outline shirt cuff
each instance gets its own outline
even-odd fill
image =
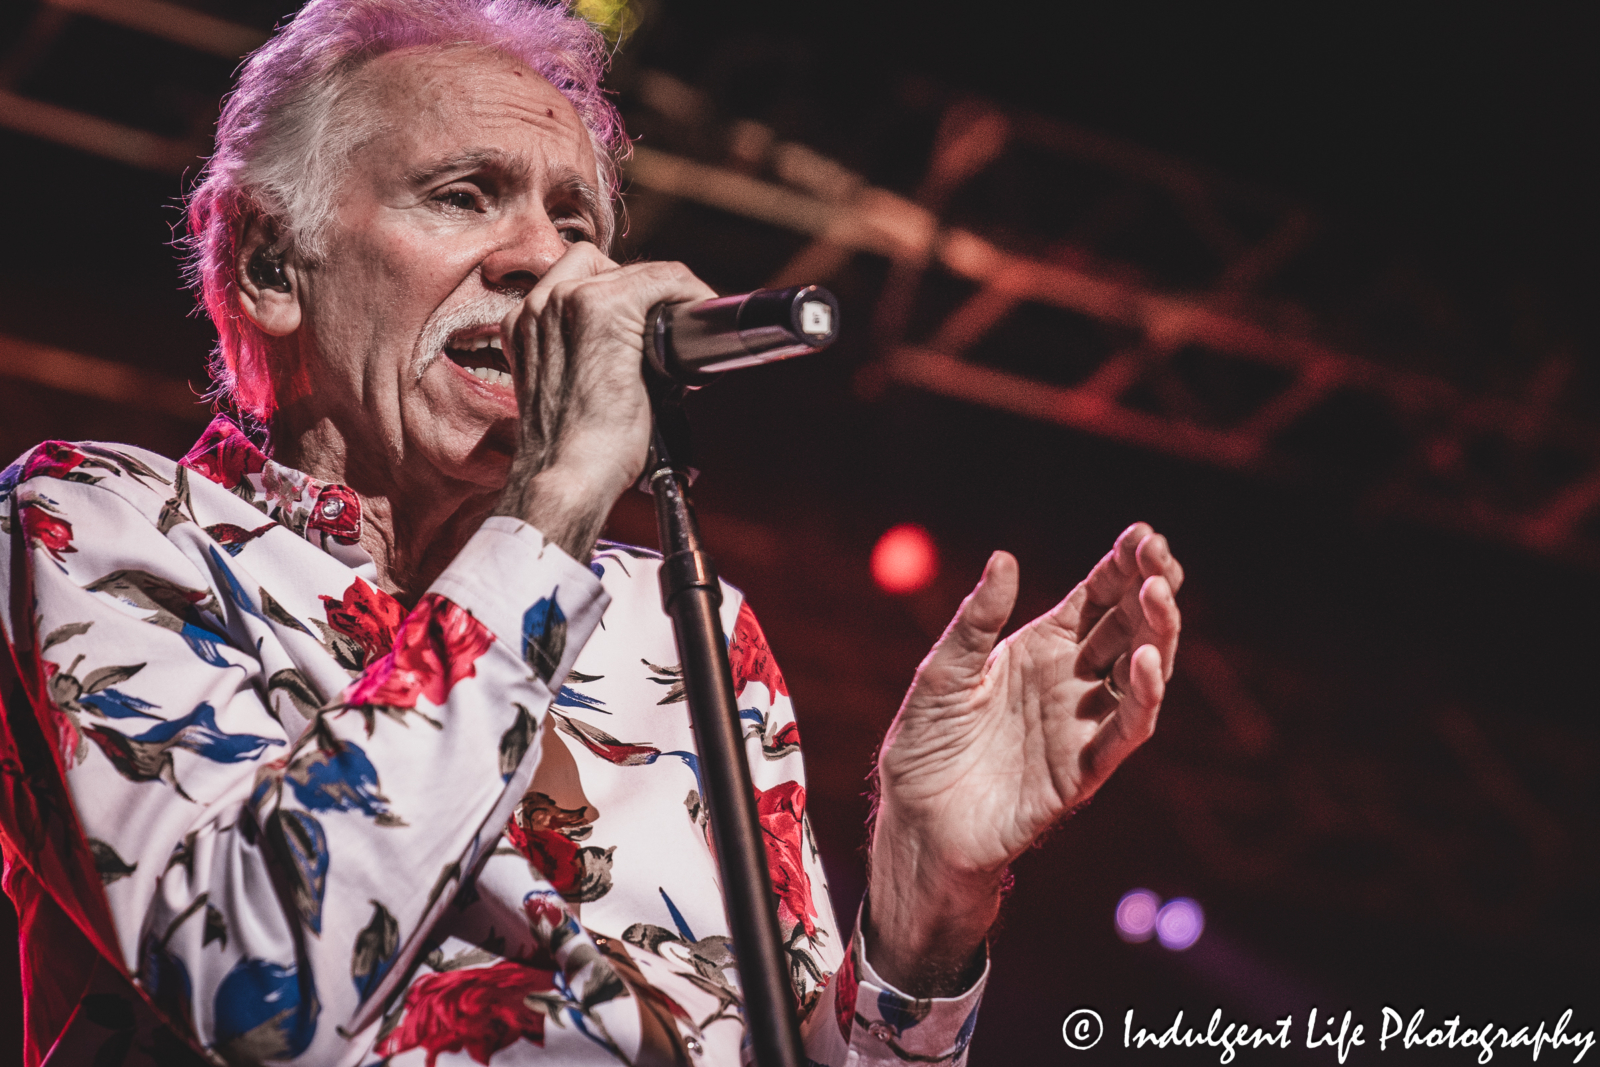
[[[430,589],[466,609],[518,655],[553,692],[562,682],[611,601],[596,575],[528,524],[510,516],[488,517]]]
[[[850,983],[854,985],[854,1016],[850,1031],[850,1051],[858,1057],[854,1063],[904,1066],[906,1062],[956,1065],[964,1063],[990,969],[986,945],[983,969],[968,989],[951,997],[916,998],[901,991],[882,978],[868,963],[863,926],[859,917],[845,965],[849,972],[835,995],[848,1001]]]

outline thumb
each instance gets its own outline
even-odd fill
[[[930,654],[927,665],[968,673],[981,672],[1014,606],[1018,588],[1018,564],[1012,554],[997,550],[991,556],[973,592],[967,596]]]

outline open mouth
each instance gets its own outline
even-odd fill
[[[490,329],[480,328],[461,331],[447,339],[443,351],[448,358],[473,376],[491,385],[513,388],[514,383],[497,328]]]

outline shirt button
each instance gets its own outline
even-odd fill
[[[887,1042],[891,1040],[894,1035],[894,1031],[887,1025],[880,1021],[874,1021],[868,1026],[868,1031],[871,1036],[881,1041]]]
[[[325,519],[331,520],[336,519],[343,513],[345,506],[343,501],[335,497],[322,501],[319,507],[320,514]]]

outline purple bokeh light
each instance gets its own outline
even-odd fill
[[[1136,888],[1125,894],[1119,901],[1115,914],[1115,923],[1118,934],[1125,942],[1136,943],[1146,941],[1156,932],[1157,918],[1161,905],[1161,898],[1149,889]]]
[[[1154,924],[1155,932],[1161,944],[1171,951],[1183,951],[1192,946],[1200,937],[1205,925],[1203,911],[1197,902],[1188,898],[1175,898],[1159,909]]]

